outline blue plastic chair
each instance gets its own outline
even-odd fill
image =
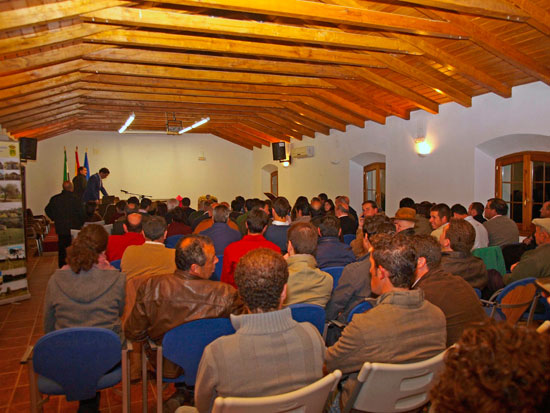
[[[481,299],[482,297],[482,293],[480,289],[476,288],[474,288],[474,290],[478,298]]]
[[[346,245],[350,245],[353,240],[356,239],[356,235],[354,234],[346,234],[344,235],[343,236],[343,241]]]
[[[76,327],[57,330],[47,334],[39,339],[34,346],[29,348],[20,363],[24,364],[29,363],[29,372],[31,400],[31,411],[37,411],[46,400],[42,400],[39,393],[51,395],[65,395],[68,401],[84,400],[95,397],[97,391],[111,387],[123,381],[123,412],[127,412],[129,408],[129,370],[127,366],[127,349],[121,349],[120,338],[111,330],[93,327]]]
[[[120,271],[121,269],[121,259],[117,259],[119,260],[114,260],[110,262],[110,265],[114,267]]]
[[[352,320],[354,315],[357,314],[363,313],[373,308],[373,306],[371,302],[367,301],[363,301],[355,306],[349,313],[346,321],[347,321],[348,325]]]
[[[234,334],[235,331],[229,318],[213,318],[211,319],[202,319],[185,323],[168,331],[165,335],[162,342],[162,346],[151,346],[157,349],[157,370],[156,374],[157,390],[157,412],[162,412],[162,382],[184,383],[189,386],[194,386],[199,364],[204,350],[206,346],[221,336]],[[162,364],[162,357],[166,358],[183,369],[184,373],[180,376],[172,379],[163,377]],[[145,379],[142,384],[146,388],[147,384]]]
[[[211,276],[209,280],[220,281],[221,277],[222,270],[223,266],[223,255],[217,255],[218,261],[218,262],[215,267],[214,271]]]
[[[325,326],[325,309],[321,306],[313,304],[293,304],[288,307],[291,309],[293,319],[298,322],[309,322],[315,326],[323,337]]]
[[[167,248],[170,248],[175,249],[176,246],[178,242],[184,235],[180,234],[176,235],[174,235],[169,237],[165,239],[164,243]]]
[[[481,300],[489,317],[499,320],[505,320],[511,324],[515,324],[528,310],[527,323],[528,326],[533,317],[534,308],[538,297],[535,282],[535,278],[526,278],[511,283],[504,288],[494,293],[489,300]],[[518,287],[523,287],[523,292],[519,293]]]
[[[343,266],[334,266],[336,267],[331,267],[321,268],[321,270],[330,274],[333,278],[333,286],[332,290],[333,292],[338,284],[338,283],[344,268]]]

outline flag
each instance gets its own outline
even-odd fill
[[[67,181],[69,180],[68,167],[67,159],[66,148],[64,148],[64,167],[63,178],[63,182]]]
[[[78,176],[78,169],[80,168],[78,152],[78,147],[76,147],[75,154],[75,177]]]
[[[90,170],[88,160],[87,152],[87,148],[86,147],[85,155],[84,166],[87,170],[87,173],[86,177],[88,181],[90,177]]]

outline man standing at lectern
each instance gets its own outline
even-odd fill
[[[111,172],[106,168],[104,167],[99,170],[99,172],[91,176],[88,181],[86,188],[83,195],[83,202],[94,201],[99,202],[99,192],[101,191],[104,197],[109,195],[103,186],[102,180],[106,179]]]

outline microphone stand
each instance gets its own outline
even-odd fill
[[[128,191],[123,189],[122,189],[119,191],[128,195],[132,195],[136,196],[140,198],[140,200],[144,198],[152,198],[152,196],[142,194],[134,193]]]

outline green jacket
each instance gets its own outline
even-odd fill
[[[524,253],[519,262],[511,273],[504,276],[504,283],[507,284],[522,279],[532,277],[538,278],[545,277],[550,277],[550,244],[544,244],[539,246],[535,249]]]

